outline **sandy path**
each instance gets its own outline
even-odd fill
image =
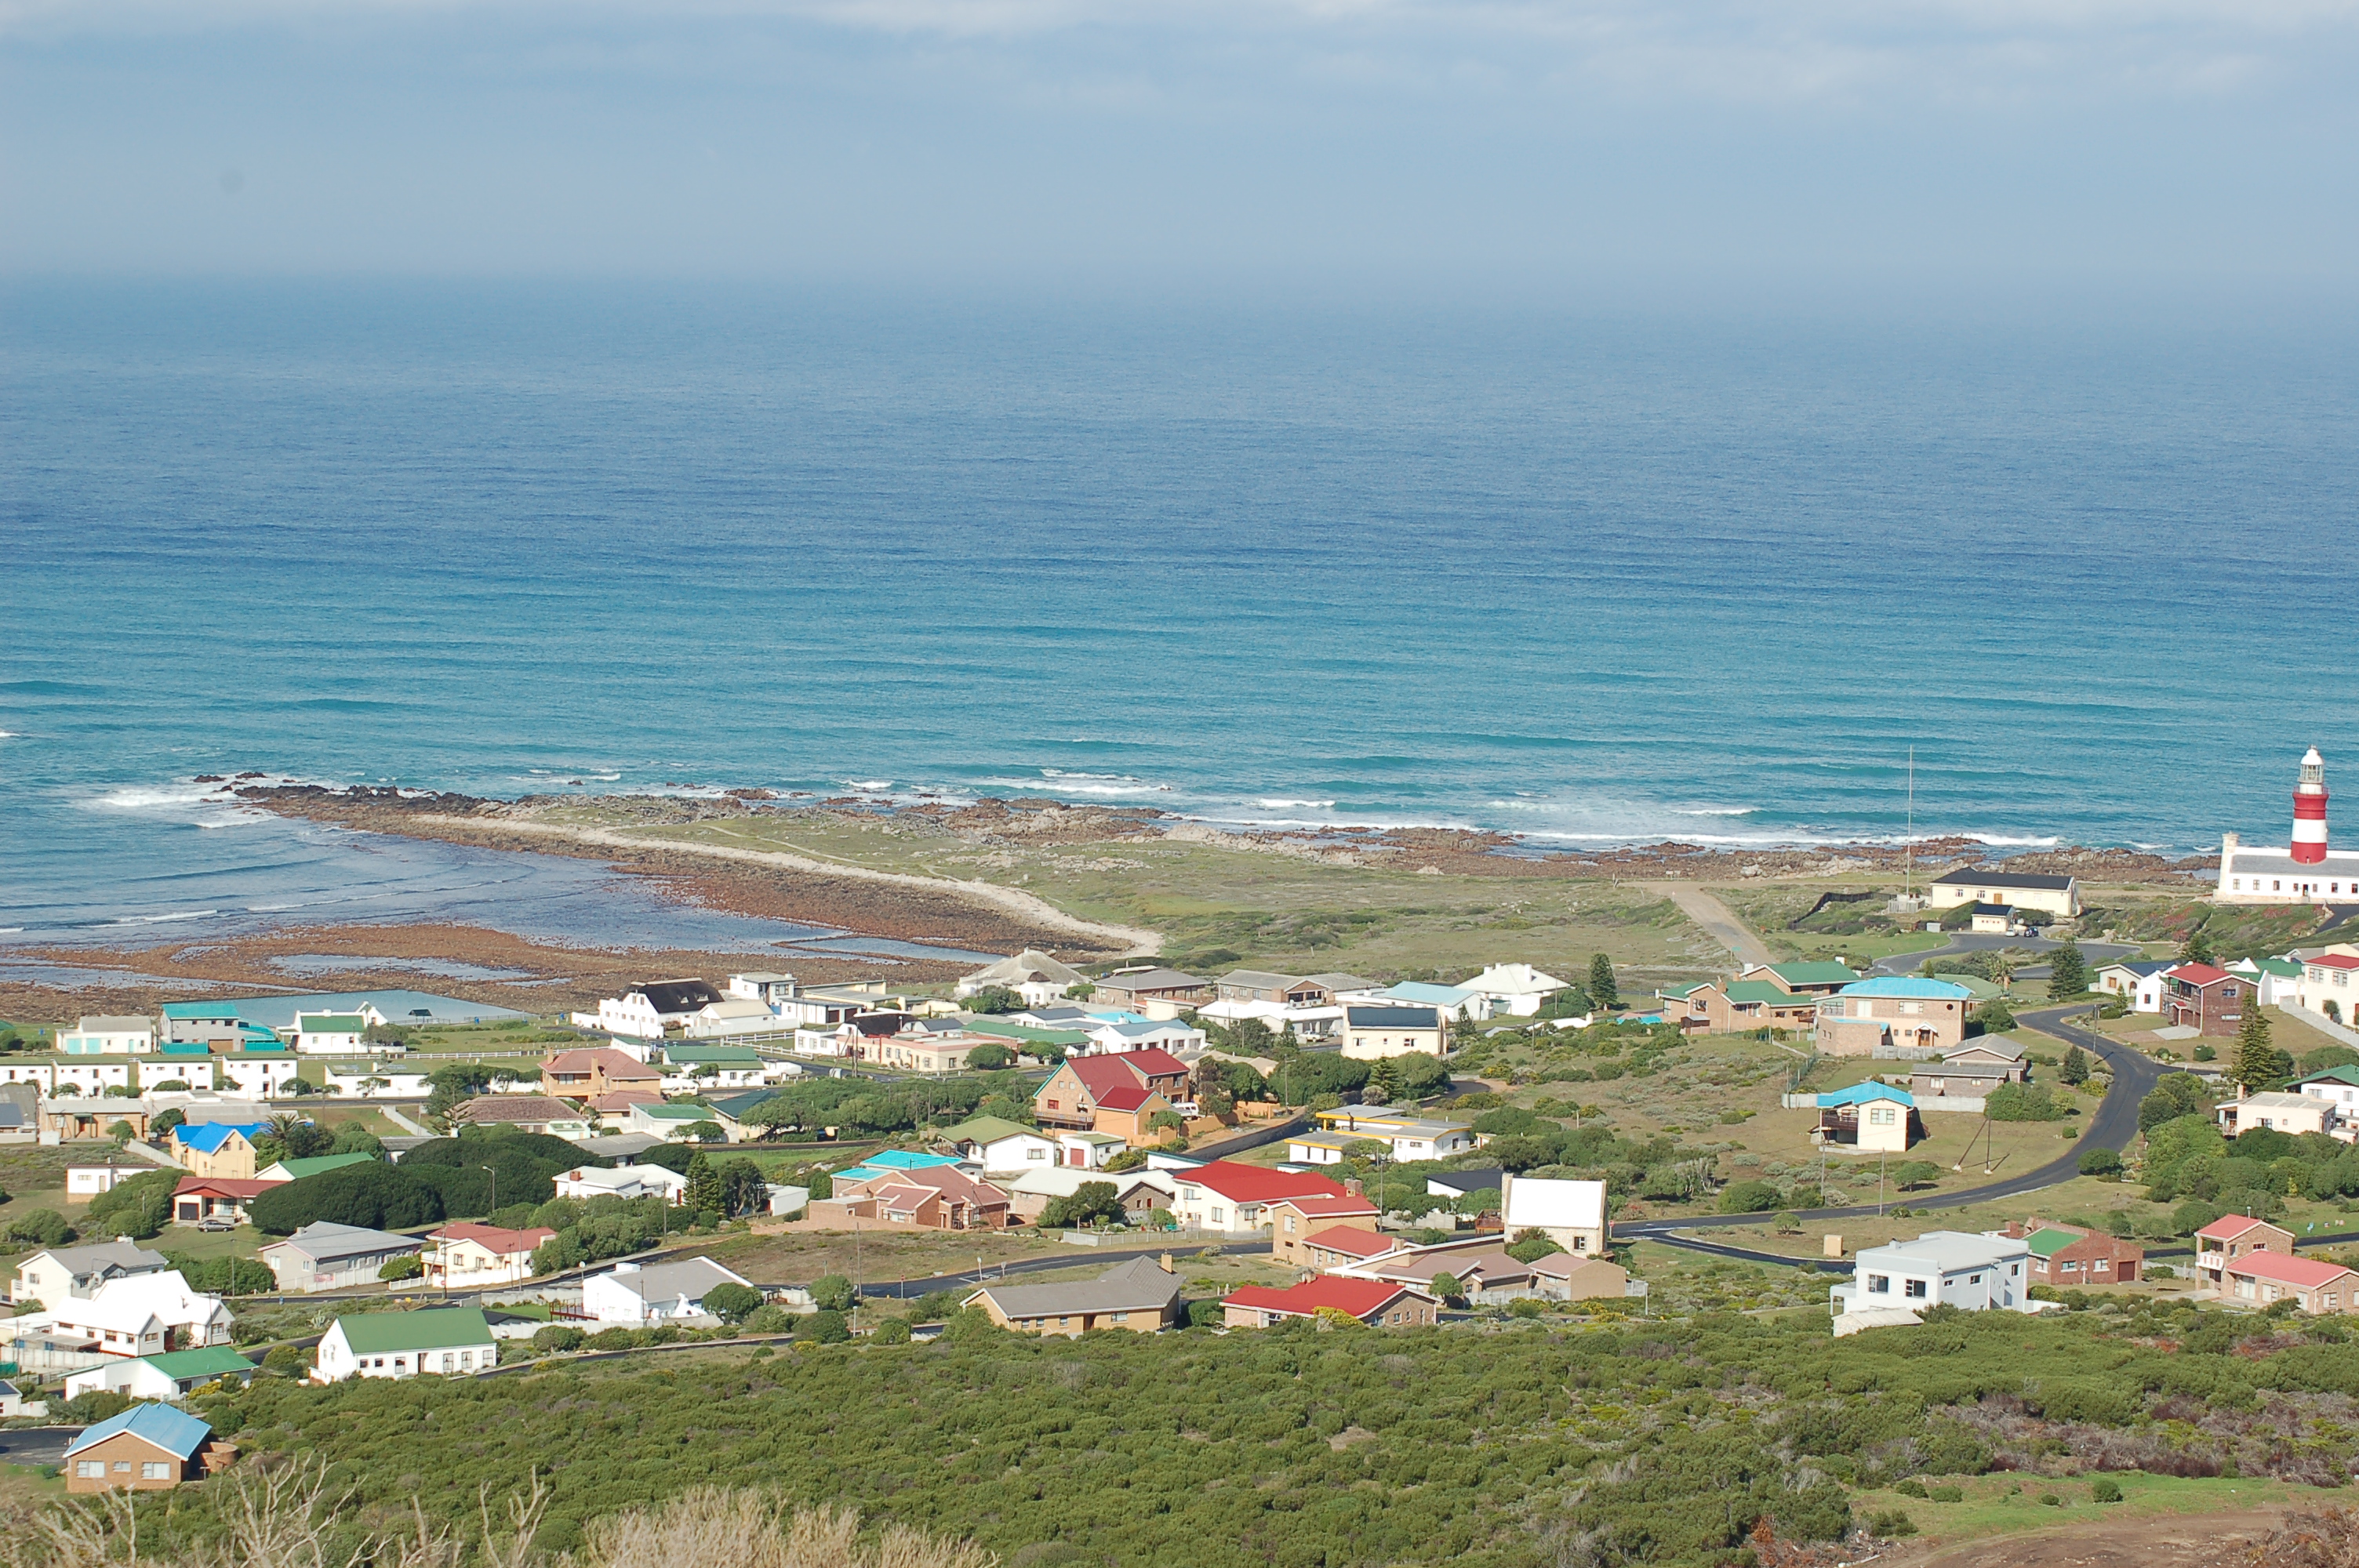
[[[2124,1519],[2100,1526],[2069,1527],[1991,1538],[1951,1547],[1922,1548],[1886,1559],[1893,1568],[2217,1568],[2257,1561],[2250,1553],[2251,1541],[2283,1524],[2286,1509],[2273,1508],[2248,1511]]]
[[[504,819],[496,824],[497,832],[564,839],[586,845],[637,850],[654,849],[764,866],[852,881],[908,887],[992,906],[1041,926],[1125,945],[1125,956],[1148,956],[1159,951],[1161,935],[1154,931],[1089,921],[1060,910],[1037,895],[991,883],[892,872],[781,850],[739,849],[677,838],[636,837],[606,829]],[[480,830],[487,825],[473,818],[421,816],[417,822]]]
[[[1717,897],[1692,885],[1664,882],[1643,883],[1650,891],[1670,899],[1680,910],[1744,963],[1766,965],[1776,961],[1767,946]]]

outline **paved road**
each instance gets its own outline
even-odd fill
[[[2087,1011],[2091,1004],[2082,1003],[2020,1014],[2021,1021],[2030,1027],[2103,1057],[2114,1074],[2110,1089],[2075,1142],[2049,1162],[1984,1185],[1928,1196],[1910,1195],[1904,1201],[1912,1208],[1952,1208],[2022,1195],[2076,1177],[2080,1153],[2096,1146],[2124,1150],[2137,1134],[2137,1107],[2165,1070],[2138,1051],[2061,1021],[2069,1013]],[[1706,1216],[1636,1222],[1614,1227],[1617,1237],[1667,1239],[1676,1233],[1761,1223],[1761,1215]],[[1809,1211],[1801,1216],[1806,1221],[1843,1219],[1876,1215],[1877,1206],[1865,1205]]]
[[[23,1465],[60,1464],[68,1446],[84,1429],[79,1426],[56,1426],[0,1431],[0,1462]]]
[[[1900,954],[1877,961],[1871,970],[1874,975],[1914,975],[1927,959],[1951,957],[2010,947],[2047,952],[2061,946],[2060,942],[2040,937],[1961,933],[1952,935],[1945,946],[1932,949]],[[2134,945],[2086,942],[2079,946],[2092,970],[2144,950]],[[2018,978],[2043,978],[2047,966],[2034,966],[2016,970]]]
[[[1768,964],[1776,960],[1762,938],[1746,926],[1718,897],[1694,885],[1671,882],[1649,882],[1643,885],[1649,891],[1668,897],[1687,915],[1745,964]]]

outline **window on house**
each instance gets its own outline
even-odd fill
[[[1871,1275],[1868,1280],[1867,1288],[1870,1293],[1890,1293],[1889,1276]]]
[[[76,1476],[80,1478],[103,1478],[105,1474],[105,1465],[103,1461],[85,1461],[76,1462]]]
[[[168,1463],[146,1462],[141,1465],[140,1473],[143,1479],[151,1480],[167,1480],[172,1478],[172,1468]]]
[[[1904,1282],[1904,1295],[1910,1298],[1922,1299],[1928,1295],[1928,1282],[1922,1280],[1911,1279]]]
[[[132,1462],[125,1460],[117,1460],[113,1463],[113,1469],[119,1474],[129,1474],[133,1469]]]

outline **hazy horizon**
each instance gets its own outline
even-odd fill
[[[1949,291],[2305,301],[2330,297],[2353,273],[2351,70],[2359,11],[2350,5],[1800,5],[1767,13],[1732,5],[1111,5],[1075,0],[553,7],[536,5],[18,4],[0,7],[5,156],[0,271],[11,276],[566,276],[768,279],[843,287],[1394,296],[1709,298],[1786,290],[1936,300]]]

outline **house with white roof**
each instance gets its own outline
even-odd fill
[[[1433,1008],[1452,1022],[1482,1022],[1491,1017],[1494,999],[1466,984],[1458,986],[1404,981],[1378,989],[1354,992],[1339,999],[1344,1002]]]
[[[624,1261],[606,1273],[592,1276],[583,1282],[582,1307],[598,1324],[636,1327],[706,1317],[701,1303],[706,1292],[721,1283],[751,1284],[742,1276],[708,1258],[700,1257],[671,1262],[646,1264]]]
[[[584,1166],[562,1173],[553,1178],[557,1197],[585,1199],[606,1195],[630,1199],[659,1195],[675,1207],[683,1201],[687,1184],[684,1174],[653,1164],[627,1164],[612,1168]]]
[[[163,1273],[173,1267],[162,1253],[149,1250],[125,1238],[112,1242],[42,1249],[18,1262],[8,1299],[19,1306],[33,1302],[51,1310],[71,1299],[87,1299],[110,1281],[128,1277]]]
[[[1064,998],[1071,988],[1089,986],[1089,978],[1081,971],[1044,953],[1029,948],[962,977],[954,989],[954,996],[964,999],[994,987],[1016,992],[1029,1006],[1048,1005]]]
[[[1208,1040],[1202,1030],[1177,1021],[1140,1021],[1104,1022],[1087,1030],[1091,1044],[1086,1054],[1114,1054],[1153,1048],[1172,1052],[1201,1050]]]
[[[136,1015],[82,1015],[74,1028],[58,1031],[56,1050],[67,1055],[103,1054],[144,1054],[156,1050],[158,1031],[155,1018]]]
[[[797,990],[796,978],[789,973],[771,971],[749,971],[729,975],[723,988],[729,998],[757,1001],[767,1005],[795,997]]]
[[[1503,1230],[1511,1238],[1528,1229],[1540,1230],[1570,1252],[1590,1257],[1606,1252],[1610,1237],[1605,1183],[1597,1181],[1528,1178],[1503,1173],[1501,1180]]]
[[[40,1332],[57,1342],[84,1342],[91,1351],[108,1356],[140,1357],[170,1350],[175,1336],[191,1347],[228,1343],[233,1316],[219,1298],[194,1292],[176,1268],[158,1272],[110,1280],[87,1299],[72,1298],[32,1320],[19,1319],[11,1324],[12,1332]]]
[[[1457,984],[1455,988],[1475,993],[1486,1000],[1490,1015],[1536,1016],[1549,997],[1568,989],[1568,984],[1521,962],[1494,966]]]
[[[2262,1091],[2216,1104],[2215,1118],[2223,1135],[2232,1139],[2255,1129],[2274,1130],[2295,1135],[2327,1132],[2338,1118],[2337,1107],[2324,1098],[2297,1093]]]
[[[2025,1238],[1937,1230],[1913,1239],[1860,1250],[1852,1280],[1832,1286],[1830,1300],[1839,1336],[1861,1327],[1919,1322],[1920,1311],[1936,1304],[1949,1304],[1966,1311],[2006,1310],[2028,1313],[2038,1310],[2028,1297],[2030,1251]],[[1845,1325],[1842,1319],[1872,1314],[1875,1318]]]
[[[777,1013],[767,1002],[729,996],[707,1004],[683,1021],[683,1033],[690,1039],[711,1040],[791,1033],[794,1026]]]

